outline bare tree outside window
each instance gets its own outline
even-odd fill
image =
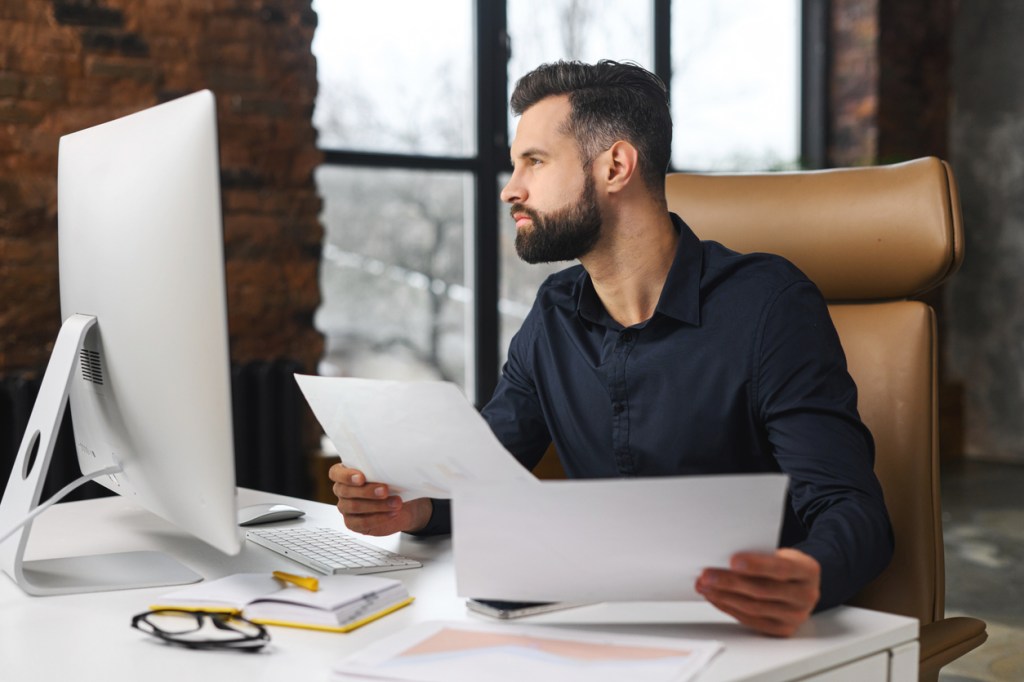
[[[466,386],[466,317],[471,295],[465,285],[466,200],[470,177],[460,173],[323,166],[315,176],[325,205],[322,217],[326,232],[321,273],[322,303],[315,322],[326,338],[326,354],[319,369],[322,374],[390,378],[428,378],[449,380]],[[314,48],[319,67],[320,90],[314,117],[321,147],[386,152],[454,156],[471,154],[474,135],[471,120],[471,3],[467,0],[441,0],[427,4],[408,1],[374,4],[320,0],[314,4],[320,18]],[[423,46],[422,25],[446,24],[446,40]]]
[[[312,48],[317,59],[319,89],[313,118],[320,148],[465,157],[474,153],[473,98],[473,0],[390,0],[370,4],[361,0],[314,0],[313,7],[319,18]]]
[[[672,4],[672,112],[674,121],[673,166],[690,170],[789,170],[798,166],[800,129],[800,0],[678,0]]]
[[[472,240],[473,173],[325,165],[315,175],[324,204],[325,239],[321,272],[322,304],[314,322],[326,338],[326,354],[319,369],[322,374],[395,378],[451,379],[467,389],[472,300],[466,259]],[[470,158],[476,154],[473,16],[477,0],[391,0],[374,4],[351,0],[313,0],[319,21],[313,46],[320,85],[314,116],[321,149]],[[785,168],[795,164],[798,135],[798,68],[799,4],[797,0],[680,0],[672,6],[672,105],[676,126],[673,165],[696,170]],[[512,48],[508,67],[509,95],[517,79],[540,64],[560,59],[632,61],[653,68],[653,3],[612,0],[507,0],[507,25]],[[533,302],[538,286],[548,275],[572,264],[526,265],[514,254],[515,229],[505,206],[499,206],[500,348],[502,356]],[[518,121],[510,115],[510,140]],[[508,177],[478,180],[504,184]]]
[[[465,187],[468,179],[461,174],[323,166],[317,172],[317,182],[324,196],[324,223],[335,227],[325,241],[320,279],[326,300],[317,314],[316,324],[326,335],[326,356],[320,369],[323,374],[352,375],[385,378],[437,378],[465,384],[465,317],[470,295],[465,287],[463,248]]]

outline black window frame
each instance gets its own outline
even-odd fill
[[[500,277],[499,254],[499,179],[501,174],[510,172],[507,103],[508,82],[507,67],[512,48],[507,27],[507,0],[474,0],[476,106],[476,154],[472,156],[442,156],[354,151],[342,149],[322,149],[325,165],[352,167],[465,172],[474,180],[471,280],[473,295],[472,358],[467,371],[467,390],[478,407],[487,402],[496,387],[500,372],[500,319],[498,309]],[[824,168],[826,153],[828,0],[802,0],[801,69],[801,158],[805,167]],[[671,0],[651,0],[653,15],[654,72],[671,88]]]

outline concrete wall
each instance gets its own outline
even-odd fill
[[[962,269],[947,288],[947,368],[950,376],[964,385],[964,447],[966,455],[1024,462],[1024,288],[1024,61],[1020,45],[1024,24],[1024,3],[1017,0],[960,1],[954,24],[952,59],[952,106],[950,154],[960,188],[966,235],[966,258]]]

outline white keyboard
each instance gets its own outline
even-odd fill
[[[278,528],[254,528],[245,530],[247,539],[316,571],[327,574],[362,574],[416,568],[422,565],[419,561],[388,551],[358,540],[349,534],[332,528],[299,526]]]

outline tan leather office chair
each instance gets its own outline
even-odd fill
[[[929,305],[911,298],[938,286],[957,270],[964,254],[959,198],[949,165],[933,157],[889,166],[771,174],[671,174],[667,180],[668,206],[685,220],[700,238],[714,240],[740,252],[764,251],[782,255],[800,267],[825,294],[859,392],[859,410],[876,441],[876,472],[881,482],[895,532],[895,555],[888,569],[851,602],[858,606],[915,617],[920,620],[920,680],[937,680],[939,668],[986,641],[985,622],[968,617],[944,618],[944,569],[937,433],[937,358],[935,313]]]

